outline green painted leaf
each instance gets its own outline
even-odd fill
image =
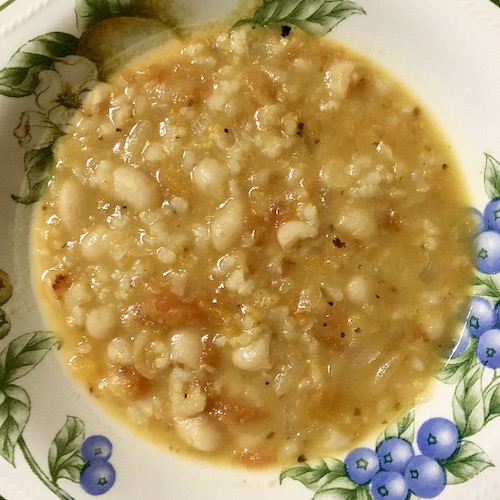
[[[313,500],[372,500],[373,498],[371,495],[367,486],[355,485],[353,482],[354,488],[345,487],[333,486],[326,487],[317,493],[313,498]]]
[[[0,340],[6,337],[9,333],[11,329],[11,323],[9,318],[6,312],[1,308],[0,309]]]
[[[25,390],[20,387],[13,385],[7,385],[0,393],[0,455],[13,465],[15,465],[15,459],[14,454],[15,448],[29,418],[30,412],[30,402],[29,397]]]
[[[4,10],[6,8],[13,3],[14,3],[15,0],[8,0],[1,4],[0,5],[0,11]]]
[[[36,366],[54,346],[57,343],[55,338],[48,332],[41,331],[32,333],[25,334],[13,340],[0,354],[0,388],[4,388],[17,379],[24,376]]]
[[[268,27],[277,27],[285,25],[293,25],[311,34],[322,36],[331,31],[335,26],[348,17],[354,14],[365,14],[365,11],[355,3],[348,0],[267,0],[263,4],[255,13],[253,17],[242,21],[237,24],[250,23]]]
[[[500,379],[497,378],[493,384],[487,389],[484,395],[485,413],[485,424],[496,418],[500,416]]]
[[[129,15],[131,0],[76,0],[75,6],[75,10],[77,22],[77,27],[82,31],[99,21],[114,17]]]
[[[326,484],[331,482],[339,478],[347,477],[344,463],[336,459],[324,459],[326,460],[315,461],[311,463],[305,463],[283,470],[280,475],[280,484],[285,478],[290,478],[298,481],[311,490],[316,491]]]
[[[487,468],[494,465],[480,447],[469,441],[462,441],[461,446],[454,455],[441,463],[446,471],[447,484],[451,485],[458,484],[468,481]]]
[[[500,288],[494,275],[483,275],[476,272],[476,273],[473,279],[473,286],[476,287],[475,291],[475,295],[479,295],[496,299],[500,299]]]
[[[46,147],[48,148],[27,151],[24,158],[24,164],[27,177],[30,186],[36,185],[37,183],[46,178],[54,164],[54,155],[52,151],[52,147]]]
[[[388,426],[383,433],[378,436],[376,445],[378,446],[383,440],[392,437],[398,437],[404,439],[412,444],[415,436],[415,421],[414,412],[412,411],[402,416],[397,422],[396,422]]]
[[[461,438],[472,436],[481,430],[485,424],[485,415],[482,385],[482,377],[484,370],[484,366],[478,363],[469,370],[459,382],[456,387],[452,403],[454,420],[457,426]]]
[[[11,297],[13,292],[13,288],[8,274],[4,271],[0,269],[0,306],[5,304]]]
[[[488,196],[492,199],[500,196],[500,163],[493,157],[485,152],[486,161],[485,162],[484,178],[485,190]]]
[[[72,416],[68,416],[64,426],[59,430],[52,443],[49,450],[48,461],[50,474],[54,483],[63,478],[79,483],[80,473],[85,463],[80,453],[85,434],[84,424],[79,418]]]
[[[472,338],[468,347],[459,357],[448,359],[438,376],[439,380],[447,384],[454,385],[458,384],[459,381],[464,378],[465,374],[469,372],[474,365],[479,363],[476,354],[477,340],[476,338]]]
[[[12,199],[18,203],[28,205],[32,204],[38,201],[42,195],[45,190],[47,185],[48,185],[49,177],[47,177],[31,187],[26,195],[22,196],[12,195]]]
[[[33,93],[38,83],[38,75],[40,71],[50,68],[54,62],[59,59],[75,52],[77,39],[73,36],[69,34],[58,32],[52,32],[35,38],[24,45],[13,55],[5,67],[0,72],[0,94],[12,97],[20,97],[27,96]]]
[[[27,151],[24,158],[28,192],[23,196],[19,196],[13,195],[12,197],[16,202],[24,204],[32,204],[39,200],[45,189],[50,178],[50,173],[55,163],[54,153],[51,146],[45,148]]]

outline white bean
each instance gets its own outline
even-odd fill
[[[352,278],[348,283],[346,292],[348,297],[354,304],[361,305],[367,303],[369,294],[369,286],[367,277],[362,275],[357,275]]]
[[[243,233],[244,211],[242,203],[233,199],[229,199],[216,213],[210,227],[211,240],[216,250],[220,252],[224,252],[230,248]]]
[[[199,450],[207,452],[214,451],[220,447],[222,443],[222,435],[216,424],[210,420],[206,415],[202,414],[195,417],[184,419],[176,419],[174,424],[179,437],[190,446]]]
[[[349,86],[354,69],[354,64],[350,61],[341,61],[336,63],[329,67],[325,73],[324,81],[332,96],[341,99],[345,97]]]
[[[365,210],[354,207],[349,207],[340,218],[338,222],[339,227],[349,233],[354,237],[360,240],[366,240],[373,236],[376,230],[375,218]]]
[[[102,339],[109,338],[117,322],[116,314],[113,310],[105,306],[101,306],[90,311],[87,316],[85,322],[85,326],[88,333],[92,338]]]
[[[59,215],[64,225],[69,229],[74,230],[75,226],[82,225],[82,221],[86,218],[86,199],[83,187],[79,184],[77,180],[73,178],[66,179],[60,189],[58,200],[58,205]]]
[[[200,364],[200,359],[202,352],[202,345],[200,335],[192,331],[185,329],[181,330],[174,330],[171,341],[171,361],[184,365],[184,366],[193,369],[199,368]]]
[[[97,261],[109,252],[109,234],[102,225],[95,229],[84,236],[81,242],[81,251],[84,258],[93,261]]]
[[[232,360],[235,366],[243,370],[256,371],[270,368],[269,355],[269,339],[265,336],[255,340],[248,345],[236,348],[232,354]]]
[[[293,220],[284,223],[279,226],[277,230],[277,239],[284,252],[289,252],[298,245],[300,241],[307,239],[316,237],[319,230],[306,222],[299,220]]]
[[[164,149],[162,144],[158,142],[150,143],[144,152],[144,159],[149,162],[159,162],[163,161],[168,157]]]
[[[91,295],[86,284],[81,282],[76,282],[67,290],[64,296],[64,301],[67,307],[78,306],[91,301]]]
[[[195,166],[192,172],[192,178],[194,183],[199,190],[205,194],[217,197],[221,197],[224,193],[225,188],[229,172],[228,168],[215,159],[211,158],[205,158]]]
[[[188,201],[184,198],[176,196],[170,200],[170,205],[176,214],[183,214],[187,212],[189,207]]]
[[[111,362],[124,366],[133,366],[133,344],[131,340],[117,337],[110,342],[107,347],[107,355]]]
[[[147,331],[143,331],[134,338],[133,345],[134,366],[140,374],[147,378],[152,379],[161,371],[170,365],[170,346],[157,334]]]
[[[205,409],[207,398],[202,386],[195,380],[190,380],[190,374],[179,368],[175,368],[172,373],[169,385],[169,396],[173,412],[176,417],[182,418],[193,417],[199,414]],[[179,377],[175,372],[181,372]]]
[[[161,195],[159,185],[151,178],[146,174],[129,166],[122,166],[115,170],[113,178],[114,182],[114,194],[125,204],[138,211],[144,211],[158,207],[161,203]]]
[[[232,272],[228,277],[225,283],[225,287],[229,290],[233,291],[245,296],[249,295],[253,291],[255,287],[255,283],[253,280],[249,280],[245,279],[244,270],[240,268]]]
[[[163,247],[159,247],[157,250],[157,254],[158,258],[162,263],[167,264],[171,264],[175,262],[177,258],[177,255],[171,250],[167,248]]]
[[[436,311],[431,311],[425,314],[424,314],[420,321],[421,326],[425,332],[431,340],[435,340],[439,339],[442,334],[444,330],[446,325],[443,316]]]

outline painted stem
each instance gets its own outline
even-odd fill
[[[27,462],[31,469],[34,473],[47,487],[51,491],[59,498],[62,500],[75,500],[73,498],[49,479],[36,462],[34,458],[29,450],[27,445],[24,439],[21,434],[18,440],[17,444],[18,444]]]
[[[0,11],[4,10],[7,7],[12,4],[15,0],[9,0],[7,1],[1,5],[0,6]]]
[[[492,379],[490,381],[486,386],[483,392],[485,393],[495,386],[499,384],[500,375],[500,371],[498,370],[494,370]]]

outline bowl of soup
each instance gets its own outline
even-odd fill
[[[6,46],[0,77],[3,233],[0,271],[1,481],[6,497],[213,498],[467,498],[471,491],[494,492],[498,442],[500,343],[500,281],[499,97],[495,86],[500,70],[491,48],[500,46],[500,11],[493,1],[452,3],[390,2],[376,6],[361,1],[167,2],[96,2],[88,1],[41,3],[31,11],[17,3],[0,5],[0,34]]]

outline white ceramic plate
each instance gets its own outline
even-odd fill
[[[91,498],[78,481],[86,456],[81,443],[97,443],[109,458],[91,466],[110,486],[105,499],[260,499],[264,500],[357,499],[382,498],[415,498],[397,475],[387,475],[374,491],[371,483],[360,487],[350,480],[341,457],[330,457],[320,462],[300,465],[280,475],[280,471],[254,473],[194,463],[169,454],[133,436],[104,413],[67,376],[43,324],[30,285],[28,236],[31,206],[15,202],[11,196],[21,194],[26,168],[30,168],[32,184],[36,183],[35,171],[47,161],[40,149],[40,122],[50,132],[49,111],[34,94],[40,69],[54,70],[53,61],[70,53],[73,37],[80,36],[81,14],[94,15],[107,4],[113,13],[126,11],[128,0],[76,0],[79,15],[75,16],[75,0],[0,0],[0,70],[0,97],[0,270],[7,274],[13,286],[13,294],[8,293],[6,275],[0,274],[0,494],[9,500],[69,498]],[[462,164],[471,193],[471,204],[478,209],[480,220],[488,202],[500,195],[500,8],[497,0],[386,0],[382,1],[358,0],[367,15],[351,15],[329,34],[383,65],[406,84],[432,112],[450,140]],[[397,436],[409,442],[418,456],[421,452],[417,443],[420,430],[437,418],[446,418],[458,429],[461,438],[453,455],[438,460],[440,470],[446,470],[446,486],[439,499],[499,499],[500,433],[500,377],[500,334],[490,333],[472,341],[467,349],[450,362],[441,380],[436,382],[433,401],[386,429],[386,436]],[[487,299],[470,317],[489,330],[499,326],[487,317],[500,298],[500,248],[492,215],[497,206],[489,204],[478,245],[478,267],[487,273],[476,271],[475,294]],[[237,1],[173,1],[183,16],[195,21],[229,11]],[[441,419],[429,431],[445,449],[446,427]],[[424,496],[432,490],[432,470],[412,470],[421,474]],[[55,31],[60,34],[27,45],[28,41]],[[365,446],[375,449],[376,435]],[[45,145],[50,152],[50,133]],[[324,2],[301,0],[305,4]]]

